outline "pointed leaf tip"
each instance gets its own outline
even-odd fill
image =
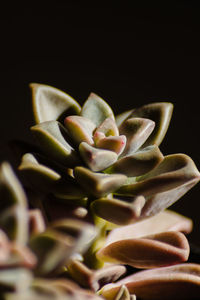
[[[79,114],[81,109],[79,104],[70,96],[62,91],[58,89],[48,85],[35,83],[30,83],[30,87],[32,91],[33,112],[36,124],[47,121],[56,120],[64,114],[66,115],[73,114]]]
[[[81,115],[89,119],[95,123],[97,127],[107,118],[110,118],[114,119],[114,115],[112,110],[110,106],[100,97],[94,93],[91,93],[86,101],[83,106],[81,111]]]

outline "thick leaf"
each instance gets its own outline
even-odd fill
[[[108,118],[104,120],[97,128],[94,133],[94,140],[97,134],[98,135],[100,133],[104,134],[105,137],[112,136],[117,136],[119,135],[119,131],[117,126],[113,118]]]
[[[114,299],[115,300],[136,300],[136,297],[132,296],[131,298],[129,292],[126,286],[124,285],[122,285],[119,291]]]
[[[113,229],[109,234],[106,240],[106,245],[118,241],[125,239],[134,239],[153,234],[170,231],[178,231],[183,232],[189,234],[192,230],[192,220],[170,210],[166,210],[163,212],[161,212],[152,217],[146,219],[133,224]],[[137,197],[136,200],[137,202]]]
[[[81,253],[85,252],[95,238],[97,234],[97,231],[94,226],[88,223],[75,219],[62,219],[64,220],[59,220],[54,222],[51,226],[52,229],[60,233],[65,235],[70,236],[75,239],[74,252],[81,252]]]
[[[34,267],[35,267],[37,261],[35,256],[30,250],[30,249],[25,246],[22,246],[18,244],[12,243],[10,243],[10,250],[9,257],[4,261],[0,262],[0,269],[7,269],[20,268],[26,268],[31,269]]]
[[[0,201],[1,211],[14,205],[18,204],[26,208],[27,206],[27,201],[26,196],[22,187],[19,181],[13,171],[12,168],[8,162],[3,162],[0,166]]]
[[[196,264],[183,264],[172,266],[138,272],[119,281],[115,284],[110,284],[106,286],[101,290],[100,294],[104,297],[109,300],[114,300],[115,295],[117,294],[121,287],[121,285],[126,285],[130,293],[134,293],[142,299],[147,300],[166,300],[170,299],[177,300],[199,299],[200,289],[200,265]]]
[[[63,264],[70,258],[73,252],[74,248],[75,239],[70,236],[59,234],[57,231],[50,230],[32,237],[29,244],[30,248],[36,256],[38,261],[37,265],[35,269],[35,273],[40,276],[50,274],[54,272]]]
[[[116,192],[122,195],[132,196],[139,195],[144,195],[147,199],[146,203],[142,211],[141,217],[151,216],[163,210],[171,205],[176,201],[183,195],[193,186],[199,181],[200,175],[194,163],[191,158],[186,155],[182,154],[167,155],[162,162],[155,168],[151,171],[145,175],[140,177],[136,183],[125,185]]]
[[[88,169],[83,167],[76,167],[74,170],[74,174],[75,178],[83,188],[87,191],[92,195],[96,197],[102,197],[107,194],[108,194],[122,186],[126,180],[127,177],[125,175],[117,174],[109,175],[111,174],[94,173]]]
[[[28,215],[29,213],[29,229],[30,235],[33,235],[41,233],[45,231],[45,224],[44,219],[42,215],[41,210],[37,209],[30,209]]]
[[[110,118],[114,119],[114,115],[111,108],[110,107],[104,100],[95,94],[93,93],[91,93],[86,101],[83,106],[81,111],[81,115],[89,119],[95,123],[97,128],[106,118]]]
[[[53,185],[51,184],[55,185],[55,182],[59,180],[61,178],[60,174],[59,174],[50,168],[45,166],[45,165],[39,163],[34,155],[30,153],[26,153],[22,158],[22,161],[19,167],[18,166],[19,169],[22,173],[29,180],[30,184],[38,189],[38,188],[44,190],[48,189]]]
[[[127,203],[127,202],[116,199],[102,198],[95,200],[91,205],[92,208],[96,215],[110,222],[120,225],[126,225],[131,223],[135,220],[140,216],[140,212],[145,202],[145,199],[141,196],[139,196],[137,200],[136,198],[137,206],[133,201],[133,205],[132,203]]]
[[[155,126],[155,122],[151,120],[143,118],[131,118],[123,122],[119,129],[120,134],[125,135],[127,139],[126,146],[124,151],[121,156],[124,156],[129,155],[137,151],[144,143],[150,135],[152,132]]]
[[[105,171],[108,173],[121,173],[131,177],[140,176],[150,171],[158,165],[163,159],[164,158],[158,147],[159,146],[153,145],[138,151],[134,154],[127,156],[123,157],[118,160],[110,167]]]
[[[26,269],[22,268],[18,268],[12,269],[13,268],[10,269],[0,270],[0,290],[6,292],[6,291],[11,292],[9,291],[18,292],[23,292],[30,286],[32,279],[32,275],[30,271]]]
[[[99,149],[95,148],[84,142],[82,142],[79,146],[79,148],[80,154],[86,164],[92,171],[97,172],[105,169],[111,165],[115,162],[116,162],[117,158],[118,157],[116,153],[112,151],[103,149]]]
[[[72,97],[65,93],[60,90],[50,86],[42,84],[32,83],[30,86],[32,90],[33,104],[33,111],[36,124],[40,123],[53,120],[57,120],[61,116],[64,114],[66,115],[79,114],[81,109],[79,105]]]
[[[171,118],[173,110],[173,105],[172,103],[164,102],[159,102],[161,103],[156,103],[148,104],[134,110],[129,117],[130,118],[145,118],[150,119],[155,122],[156,125],[154,130],[147,140],[143,145],[143,147],[146,147],[152,144],[155,144],[159,146],[163,139],[167,131]]]
[[[96,127],[96,126],[90,119],[82,117],[83,116],[67,116],[64,121],[66,129],[67,129],[68,133],[76,145],[78,145],[82,142],[85,142],[89,144],[93,145],[94,142],[92,136],[93,138],[93,132]]]
[[[6,261],[8,259],[10,252],[11,248],[10,243],[8,239],[6,234],[0,229],[0,267],[2,263],[2,262]]]
[[[6,233],[10,240],[16,243],[21,245],[25,245],[27,241],[28,237],[28,213],[26,209],[20,205],[18,204],[17,204],[5,210],[4,211],[0,218],[0,228]]]
[[[119,128],[123,122],[127,119],[128,119],[128,118],[134,110],[135,109],[132,109],[127,111],[120,113],[122,114],[117,115],[115,119],[116,119],[116,123]]]
[[[26,244],[28,236],[28,226],[27,205],[27,201],[26,196],[22,187],[20,183],[14,173],[11,167],[7,162],[2,162],[0,169],[0,204],[1,212],[0,225],[3,230],[8,234],[9,238],[13,240],[17,243]]]
[[[107,283],[115,281],[120,277],[126,272],[126,268],[124,266],[116,265],[112,265],[102,268],[98,270],[92,270],[90,269],[81,262],[77,260],[73,259],[67,264],[67,269],[71,277],[78,283],[82,286],[89,288],[95,291],[96,291],[103,285]]]
[[[65,128],[59,122],[55,121],[47,121],[31,127],[31,130],[36,138],[43,152],[44,152],[52,159],[56,160],[57,162],[67,166],[72,166],[78,163],[80,161],[79,160],[74,150],[70,144],[67,141],[68,136]]]
[[[189,245],[187,240],[183,234],[179,232],[173,231],[170,231],[161,233],[136,239],[128,239],[114,242],[106,246],[101,248],[97,253],[97,258],[106,262],[127,264],[137,268],[153,268],[165,266],[179,263],[183,262],[187,260],[189,255]]]
[[[106,149],[114,152],[119,156],[123,151],[126,145],[126,136],[122,135],[118,136],[112,136],[101,138],[97,141],[96,142],[96,146],[99,148]]]

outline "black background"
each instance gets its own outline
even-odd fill
[[[10,158],[5,146],[8,141],[14,138],[21,138],[31,141],[29,128],[32,124],[31,101],[28,85],[31,81],[48,84],[64,90],[82,104],[88,95],[92,91],[98,94],[110,104],[116,114],[129,109],[148,103],[158,101],[174,102],[174,113],[169,129],[161,148],[164,154],[179,153],[186,153],[192,157],[199,169],[200,167],[199,120],[200,76],[200,11],[195,1],[175,1],[171,4],[167,1],[154,2],[150,1],[92,1],[69,1],[28,1],[25,5],[8,3],[6,8],[1,10],[1,47],[2,53],[0,57],[1,87],[0,133],[1,141],[1,160]],[[191,239],[200,245],[200,185],[197,185],[172,207],[176,210],[193,218],[195,227]]]

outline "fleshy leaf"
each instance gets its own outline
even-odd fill
[[[85,142],[91,145],[93,145],[94,142],[92,136],[93,138],[93,132],[96,127],[96,126],[90,119],[82,117],[83,116],[67,116],[64,121],[66,129],[67,129],[68,133],[74,142],[78,145],[82,142]]]
[[[138,272],[123,279],[119,281],[115,284],[110,284],[104,287],[100,292],[102,296],[109,300],[113,300],[115,296],[120,289],[122,285],[126,285],[130,293],[134,293],[142,299],[147,300],[166,300],[171,299],[178,300],[199,299],[200,289],[200,265],[187,263],[188,264],[183,264],[155,269]]]
[[[114,299],[115,300],[134,300],[134,299],[136,300],[136,297],[132,296],[131,298],[129,292],[126,286],[124,285],[122,285],[119,291]]]
[[[71,146],[67,141],[68,136],[66,130],[63,125],[56,121],[47,121],[31,127],[31,129],[36,138],[43,152],[44,151],[51,158],[64,165],[71,166],[78,163],[79,161],[77,156],[74,150]]]
[[[174,231],[170,231],[161,233],[136,239],[128,239],[114,242],[106,246],[101,248],[97,253],[97,258],[106,262],[127,264],[139,268],[153,268],[165,266],[180,263],[185,261],[188,259],[189,251],[189,246],[188,242],[186,238],[182,233]]]
[[[22,158],[22,161],[19,167],[18,167],[21,172],[26,176],[31,184],[31,185],[36,186],[36,188],[42,189],[42,190],[50,187],[57,181],[61,178],[60,174],[59,174],[53,170],[46,166],[39,163],[34,155],[30,153],[26,153]]]
[[[125,225],[129,224],[135,220],[136,220],[139,215],[140,217],[140,212],[145,202],[145,199],[141,196],[139,196],[137,200],[140,200],[140,210],[139,207],[139,203],[137,203],[138,205],[137,206],[131,203],[127,203],[127,202],[116,199],[102,198],[96,200],[91,204],[92,209],[94,210],[95,214],[104,219],[105,219],[110,222],[120,225]]]
[[[199,181],[200,175],[194,163],[191,158],[184,154],[175,154],[166,156],[160,164],[155,168],[151,171],[145,175],[138,178],[138,182],[131,184],[122,186],[117,192],[122,195],[133,196],[140,195],[140,194],[144,195],[147,199],[146,203],[142,211],[141,216],[145,217],[153,215],[163,210],[171,205],[176,201],[183,195],[193,186]]]
[[[41,233],[45,231],[45,223],[42,215],[41,210],[37,209],[30,209],[29,212],[29,227],[30,235],[33,235]]]
[[[0,228],[4,230],[11,241],[12,241],[18,244],[25,245],[27,241],[28,237],[28,219],[27,212],[25,208],[18,204],[16,204],[11,207],[6,209],[1,215],[0,220]]]
[[[6,261],[8,259],[10,252],[10,243],[8,239],[6,234],[0,229],[0,267],[2,263],[2,262]]]
[[[92,171],[97,172],[105,169],[115,162],[117,159],[117,155],[115,152],[108,150],[103,149],[99,149],[95,148],[84,142],[82,142],[79,146],[79,148],[80,154],[86,164]]]
[[[118,160],[110,167],[105,171],[108,173],[121,173],[131,177],[140,176],[150,171],[158,165],[163,159],[164,158],[158,147],[159,146],[153,145],[145,148],[131,155],[123,157]]]
[[[102,268],[98,270],[94,270],[90,269],[81,262],[77,260],[73,259],[68,263],[67,268],[69,273],[72,278],[82,286],[89,288],[95,291],[96,291],[100,288],[102,283],[104,284],[115,281],[120,277],[126,272],[126,268],[124,266],[116,265],[112,265]]]
[[[152,132],[155,126],[155,122],[151,120],[143,118],[129,118],[129,119],[123,122],[119,129],[120,134],[125,135],[127,139],[126,146],[124,151],[121,156],[126,156],[131,154],[137,151],[144,143]]]
[[[128,119],[128,118],[134,110],[135,109],[131,109],[131,110],[126,111],[116,116],[115,119],[117,126],[120,127],[123,122],[127,119]]]
[[[59,119],[64,113],[66,117],[66,115],[79,114],[81,109],[79,105],[72,97],[60,90],[56,88],[46,85],[42,84],[32,83],[30,86],[32,90],[33,104],[33,111],[36,124],[44,122]]]
[[[106,118],[110,118],[114,119],[114,115],[112,110],[108,104],[101,98],[95,94],[93,93],[91,93],[86,101],[83,106],[81,111],[81,115],[89,119],[95,123],[97,128]]]
[[[164,212],[161,212],[152,217],[148,218],[136,223],[121,227],[113,229],[109,234],[106,240],[106,245],[118,241],[125,239],[129,239],[138,238],[152,234],[155,234],[168,231],[179,231],[187,234],[191,232],[193,224],[192,225],[192,220],[179,214],[169,210],[165,210]]]
[[[146,147],[152,144],[155,144],[159,146],[163,139],[167,131],[171,118],[173,110],[173,105],[172,103],[164,102],[156,103],[148,104],[134,110],[129,117],[130,118],[145,118],[150,119],[155,122],[156,125],[154,130],[147,140],[143,145],[143,147]]]
[[[74,247],[75,239],[69,236],[60,234],[57,231],[49,230],[37,235],[32,237],[29,244],[30,248],[36,256],[38,260],[37,267],[36,265],[35,272],[36,274],[41,276],[42,275],[50,274],[55,271],[64,263],[69,259],[73,252]]]
[[[123,151],[126,145],[126,136],[122,135],[118,136],[113,136],[105,137],[100,139],[96,142],[96,146],[99,148],[106,149],[114,152],[119,156]]]
[[[26,196],[22,187],[20,183],[14,173],[11,167],[8,162],[2,162],[0,169],[0,195],[1,219],[0,217],[1,228],[7,233],[9,237],[17,243],[24,244],[27,242],[28,234],[28,228],[27,205],[27,201]]]
[[[85,252],[95,238],[97,234],[97,231],[94,226],[93,226],[88,223],[75,219],[62,219],[64,220],[59,220],[54,222],[51,226],[52,229],[62,234],[67,234],[65,235],[70,236],[75,239],[76,239],[75,243],[74,252]]]
[[[13,268],[10,269],[0,270],[0,287],[1,291],[8,291],[19,292],[23,292],[30,286],[32,279],[32,275],[30,271],[26,269],[22,268],[18,268],[12,269]]]
[[[103,133],[106,137],[111,136],[117,136],[119,135],[119,131],[117,126],[113,118],[106,118],[98,127],[95,131],[94,134],[94,138],[95,140],[95,135],[97,135],[99,133]]]
[[[90,194],[96,197],[102,197],[107,194],[108,194],[123,185],[123,184],[126,180],[126,176],[121,174],[117,174],[109,175],[111,174],[94,173],[88,169],[83,167],[76,167],[74,170],[74,174],[75,178],[83,188],[87,190]]]

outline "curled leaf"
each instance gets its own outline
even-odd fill
[[[84,117],[89,119],[95,123],[97,127],[107,118],[111,118],[114,119],[114,115],[111,108],[110,107],[104,100],[95,94],[93,93],[91,93],[86,101],[83,106],[81,111],[81,115]]]
[[[71,166],[79,162],[79,160],[74,150],[71,146],[67,141],[68,137],[66,130],[63,125],[56,121],[48,121],[36,125],[31,127],[32,132],[36,138],[42,150],[46,152],[46,154],[50,156],[49,157],[66,166]]]
[[[70,96],[62,91],[56,88],[46,85],[42,84],[32,83],[30,86],[32,90],[33,106],[33,111],[35,120],[37,124],[40,123],[53,120],[56,120],[64,114],[67,115],[75,114],[79,114],[81,108],[77,102]]]
[[[133,111],[129,117],[130,118],[146,118],[151,120],[155,122],[156,125],[154,130],[152,133],[143,145],[143,147],[146,147],[150,145],[155,144],[159,146],[163,139],[167,131],[171,118],[173,110],[173,105],[172,103],[164,102],[156,103],[148,104],[134,110]]]
[[[81,142],[85,142],[92,145],[94,143],[93,140],[93,132],[96,127],[96,126],[90,119],[82,117],[83,116],[68,116],[67,118],[66,116],[64,123],[69,135],[75,143],[75,144],[79,145]]]
[[[130,118],[123,122],[119,129],[120,133],[121,134],[125,135],[127,137],[127,141],[125,149],[123,153],[122,152],[122,156],[129,155],[137,151],[144,143],[152,132],[155,126],[155,123],[151,120],[143,118]]]

